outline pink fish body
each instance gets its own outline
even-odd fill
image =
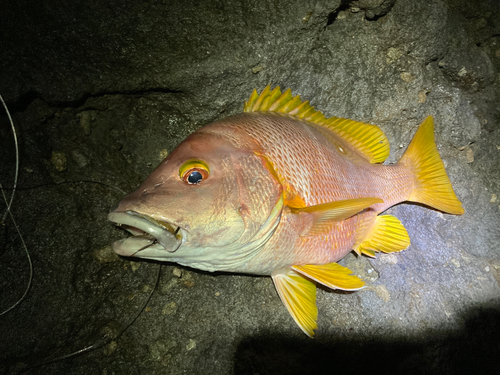
[[[112,220],[135,235],[112,245],[117,254],[173,262],[204,270],[271,275],[281,299],[301,329],[311,337],[317,327],[316,282],[334,289],[355,290],[363,287],[363,282],[348,269],[335,263],[352,250],[373,257],[376,251],[391,252],[404,250],[410,243],[408,234],[399,220],[393,215],[378,215],[395,204],[405,201],[419,202],[448,213],[461,214],[463,209],[452,188],[434,142],[432,116],[424,120],[400,162],[395,165],[380,165],[389,154],[389,144],[381,130],[373,125],[340,118],[326,118],[298,96],[292,97],[289,89],[282,95],[278,87],[273,90],[268,86],[259,96],[255,90],[246,105],[244,113],[219,120],[196,131],[175,149],[152,173],[136,191],[128,195],[108,217]]]

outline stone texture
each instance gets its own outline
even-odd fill
[[[0,373],[13,373],[112,338],[107,345],[85,354],[30,369],[32,374],[191,373],[361,373],[496,373],[500,330],[500,208],[491,195],[500,196],[500,37],[500,14],[496,0],[470,2],[463,0],[333,1],[201,2],[191,0],[153,3],[137,1],[78,2],[74,1],[7,2],[0,13],[0,92],[10,106],[18,134],[21,153],[20,176],[12,210],[33,260],[34,280],[26,299],[0,319]],[[398,161],[424,116],[435,115],[437,143],[453,185],[467,212],[460,217],[446,215],[417,205],[400,205],[389,210],[406,225],[413,244],[401,254],[379,255],[374,260],[349,255],[342,262],[367,282],[367,289],[352,294],[318,290],[319,328],[314,341],[303,336],[281,303],[269,278],[199,272],[186,268],[114,257],[106,246],[125,234],[106,221],[107,212],[129,191],[133,190],[180,141],[203,124],[239,112],[253,88],[261,89],[269,83],[289,87],[326,114],[368,121],[381,126],[392,144],[388,162]],[[0,228],[0,311],[8,307],[22,295],[30,274],[19,236],[8,218]],[[0,183],[11,188],[14,172],[14,147],[6,116],[0,115]]]

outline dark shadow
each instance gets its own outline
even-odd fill
[[[327,23],[325,27],[327,27],[333,24],[337,18],[338,15],[340,11],[344,11],[348,9],[349,9],[350,0],[341,0],[341,3],[339,7],[333,12],[328,15]]]
[[[418,338],[412,337],[402,337],[398,339],[371,338],[341,338],[328,342],[322,342],[320,336],[316,339],[294,339],[284,336],[266,336],[250,337],[241,341],[236,352],[234,362],[234,373],[238,375],[255,374],[337,374],[341,375],[382,374],[500,374],[500,308],[486,308],[466,315],[463,329],[459,331],[447,332],[436,331]]]

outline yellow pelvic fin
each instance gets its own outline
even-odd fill
[[[410,244],[410,239],[406,230],[401,222],[395,217],[391,215],[383,215],[381,216],[377,216],[371,227],[370,227],[364,240],[354,246],[354,250],[359,254],[364,254],[371,257],[375,257],[375,251],[381,251],[385,253],[397,252],[406,249]]]
[[[464,210],[461,203],[456,196],[445,170],[444,165],[439,155],[434,139],[434,131],[433,116],[428,116],[421,124],[402,158],[399,163],[406,165],[413,170],[416,176],[415,189],[408,200],[421,203],[450,214],[463,214]]]
[[[360,290],[364,286],[364,282],[356,276],[352,274],[351,270],[336,263],[328,263],[330,264],[318,265],[314,265],[292,266],[292,269],[332,289],[340,289],[348,291]]]
[[[325,203],[312,206],[296,208],[291,206],[291,212],[296,214],[304,212],[311,214],[313,219],[313,224],[307,235],[313,235],[321,233],[329,229],[331,222],[340,221],[344,220],[364,210],[377,203],[383,203],[383,199],[370,197],[371,198],[358,198],[346,200]]]
[[[347,141],[356,148],[372,163],[381,163],[390,155],[389,142],[382,131],[377,126],[365,123],[342,118],[332,117],[327,119],[320,111],[316,111],[307,101],[303,102],[299,95],[293,96],[289,88],[282,95],[279,86],[271,90],[269,84],[259,95],[255,89],[247,102],[245,100],[244,112],[270,111],[287,114],[319,125],[332,131]]]
[[[283,303],[299,327],[310,337],[314,337],[314,330],[317,329],[317,319],[318,311],[316,305],[316,287],[314,283],[297,273],[291,269],[271,274],[272,278],[279,295]]]

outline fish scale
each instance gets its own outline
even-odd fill
[[[347,158],[340,154],[335,146],[324,138],[319,138],[312,125],[283,115],[262,113],[245,113],[221,120],[210,125],[205,131],[212,133],[218,130],[222,136],[238,131],[244,132],[259,144],[273,164],[277,172],[292,189],[298,192],[307,206],[344,199],[373,196],[380,196],[391,206],[406,199],[411,191],[414,179],[407,169],[396,166],[388,166],[372,165],[353,151],[351,146],[333,133],[329,135],[346,150],[351,151],[351,158]],[[233,141],[232,135],[227,141]]]
[[[353,148],[341,138],[327,129],[328,139],[323,136],[313,124],[277,113],[255,112],[239,114],[213,123],[201,131],[225,137],[229,133],[228,142],[240,141],[235,146],[242,146],[240,139],[247,137],[259,146],[260,152],[270,160],[283,185],[296,192],[307,207],[327,202],[366,197],[379,197],[385,202],[374,206],[371,210],[359,214],[340,222],[333,222],[322,236],[299,236],[304,223],[291,220],[289,224],[280,224],[272,240],[266,244],[261,252],[241,267],[247,272],[267,275],[275,269],[311,263],[317,264],[335,262],[344,257],[353,247],[357,240],[361,237],[378,213],[395,204],[404,201],[409,197],[413,184],[413,178],[408,169],[400,166],[386,166],[370,164],[368,160],[360,156]],[[295,240],[287,247],[276,251],[277,244],[289,243],[291,237]],[[235,133],[241,133],[240,137],[233,138]],[[284,254],[277,259],[276,253]],[[294,214],[285,212],[281,216]]]

